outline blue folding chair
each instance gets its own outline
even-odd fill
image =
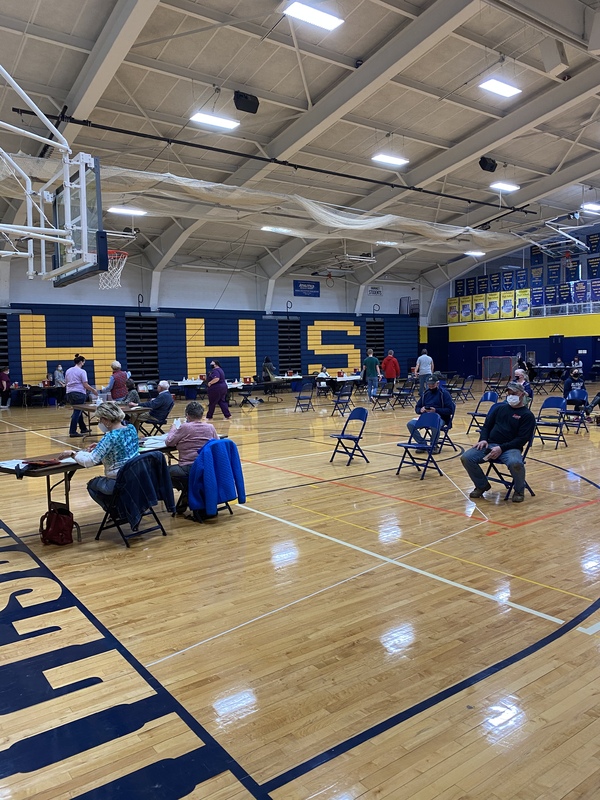
[[[395,475],[398,475],[403,466],[415,466],[418,472],[422,471],[421,480],[423,480],[429,467],[433,465],[439,474],[443,474],[434,457],[443,424],[442,420],[436,412],[427,412],[420,415],[418,422],[411,434],[408,442],[398,443],[398,447],[405,448]],[[425,439],[425,443],[416,442],[414,436],[416,430]],[[425,455],[425,460],[418,461],[414,455]]]
[[[588,403],[588,394],[586,390],[580,389],[576,389],[569,392],[566,401],[567,406],[571,403],[575,407],[572,409],[567,409],[564,415],[565,426],[569,431],[573,426],[575,429],[575,433],[578,434],[582,425],[586,432],[590,432],[587,426],[585,408]]]
[[[389,407],[391,408],[391,401],[393,397],[393,393],[388,389],[387,384],[380,384],[376,395],[373,396],[372,401],[372,410],[374,411],[378,409],[384,410]]]
[[[393,393],[394,399],[392,404],[392,408],[399,406],[402,408],[408,406],[412,407],[413,403],[413,399],[414,381],[406,379],[400,387]]]
[[[343,427],[342,431],[337,434],[330,434],[330,438],[338,439],[330,460],[330,464],[340,449],[348,456],[347,467],[351,462],[355,456],[360,456],[368,463],[370,463],[368,459],[361,448],[359,443],[362,437],[368,414],[367,408],[362,407],[356,407],[351,412]],[[357,423],[359,424],[358,433],[349,433],[347,428],[351,427],[357,430]]]
[[[476,429],[481,429],[487,415],[491,409],[498,401],[499,397],[497,391],[485,391],[479,401],[475,411],[466,413],[472,417],[466,433],[469,434],[472,426],[475,425]],[[482,406],[487,406],[484,410],[480,410]]]
[[[567,448],[568,445],[564,433],[566,405],[566,399],[558,397],[549,397],[544,399],[543,403],[538,412],[536,420],[536,436],[541,440],[542,444],[546,441],[555,442],[555,449],[557,449],[560,442],[564,443]]]
[[[352,403],[351,394],[352,396],[352,384],[348,382],[343,384],[339,391],[334,394],[334,405],[331,416],[337,411],[343,416],[345,416],[346,411],[350,411],[350,406]]]
[[[314,382],[306,382],[303,383],[300,391],[297,396],[294,411],[301,410],[302,412],[311,410],[315,410],[312,402],[314,390]]]

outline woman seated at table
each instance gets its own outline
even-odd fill
[[[130,404],[139,405],[141,401],[138,391],[135,389],[136,385],[134,381],[129,378],[126,382],[126,388],[128,392],[126,396],[117,402],[124,405]]]
[[[87,483],[88,492],[92,498],[96,502],[106,511],[110,497],[113,493],[119,469],[128,461],[139,454],[139,445],[137,432],[134,426],[123,422],[125,414],[115,401],[109,401],[100,405],[97,410],[98,426],[105,436],[97,443],[92,444],[85,450],[75,452],[67,451],[60,454],[59,459],[73,457],[78,464],[87,468],[104,465],[105,475],[95,477]]]
[[[191,468],[200,450],[208,441],[219,438],[213,425],[203,420],[204,408],[198,401],[192,401],[187,404],[185,411],[186,421],[182,423],[176,419],[166,437],[166,446],[177,446],[179,463],[169,467],[173,487],[182,492],[176,506],[177,513],[184,513],[188,504],[188,484]]]

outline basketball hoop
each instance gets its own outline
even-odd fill
[[[102,290],[120,288],[121,285],[120,280],[121,274],[128,257],[128,253],[124,251],[114,250],[108,250],[108,271],[99,273],[99,288]]]

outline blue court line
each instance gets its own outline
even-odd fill
[[[520,651],[447,688],[375,725],[272,779],[261,785],[268,793],[273,792],[356,747],[454,696],[528,657],[557,640],[578,626],[600,608],[600,597],[586,609],[552,633]]]
[[[199,738],[198,749],[174,759],[158,757],[156,762],[112,781],[81,796],[93,800],[109,797],[113,800],[130,800],[134,795],[149,800],[175,800],[192,792],[195,787],[219,774],[229,772],[255,800],[273,800],[268,793],[118,640],[83,604],[20,538],[0,518],[0,527],[11,539],[0,539],[0,553],[25,552],[38,566],[18,567],[0,574],[0,587],[10,585],[13,580],[37,577],[52,579],[61,589],[60,598],[23,607],[13,597],[0,613],[0,646],[49,632],[48,628],[20,636],[11,623],[55,611],[76,607],[104,637],[85,644],[60,647],[40,655],[0,667],[0,706],[5,714],[14,705],[19,708],[30,706],[33,711],[39,702],[101,682],[95,678],[73,683],[63,690],[53,690],[43,676],[44,670],[100,653],[114,650],[130,664],[155,692],[155,696],[137,701],[126,701],[104,710],[57,726],[52,729],[16,742],[4,751],[0,780],[18,772],[26,774],[125,735],[133,728],[138,729],[144,722],[174,712]],[[20,594],[28,588],[21,583],[16,585],[12,593]]]
[[[528,457],[528,460],[558,469],[564,472],[569,473],[575,476],[588,483],[594,487],[600,490],[600,484],[596,483],[590,479],[577,473],[573,470],[569,468],[565,468],[550,462],[545,461],[531,457]]]

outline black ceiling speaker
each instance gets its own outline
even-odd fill
[[[479,164],[480,168],[484,171],[490,172],[494,173],[497,168],[497,162],[493,159],[488,157],[482,156],[479,160]]]
[[[239,110],[247,113],[256,114],[259,106],[259,101],[257,97],[237,90],[234,93],[234,106]]]

